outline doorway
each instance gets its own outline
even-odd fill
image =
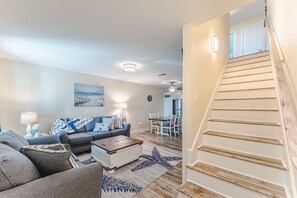
[[[243,43],[243,55],[245,55],[263,51],[266,50],[265,39],[265,31],[263,22],[261,22],[259,23],[244,27],[242,31]]]

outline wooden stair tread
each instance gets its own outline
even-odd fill
[[[271,144],[279,145],[283,145],[282,141],[277,139],[268,138],[256,136],[250,136],[246,135],[234,134],[217,131],[206,131],[202,134],[227,138],[236,139],[248,141],[264,143]]]
[[[239,65],[229,66],[230,64],[237,63],[237,62],[228,63],[228,66],[226,67],[227,69],[230,68],[238,67],[243,66],[255,64],[264,62],[271,61],[270,57],[269,59],[265,60],[262,60],[248,63],[244,63]],[[249,59],[245,60],[243,61],[248,61]],[[263,57],[265,57],[264,55]]]
[[[251,177],[237,173],[217,167],[203,163],[198,162],[193,166],[191,166],[187,165],[187,167],[196,171],[202,172],[203,173],[225,181],[234,184],[260,193],[271,197],[282,198],[286,198],[286,193],[284,188],[280,186],[273,184]]]
[[[251,97],[249,98],[218,98],[214,99],[217,101],[222,100],[256,100],[271,99],[277,99],[277,97]]]
[[[269,81],[273,80],[273,78],[269,78],[269,79],[253,80],[249,81],[236,82],[230,83],[223,83],[220,85],[227,85],[238,84],[251,83],[258,82]]]
[[[212,153],[232,158],[246,161],[259,164],[276,168],[284,170],[286,170],[286,168],[284,164],[281,160],[260,156],[255,155],[241,152],[219,148],[211,146],[205,145],[201,145],[203,146],[198,147],[198,150]]]
[[[265,54],[270,51],[267,50],[265,51],[259,52],[251,54],[245,55],[240,56],[232,58],[231,59],[230,57],[228,62],[230,63],[232,62],[233,64],[233,60],[235,62],[239,62],[243,61],[244,60],[237,61],[235,60],[239,59],[246,58],[248,59],[243,59],[246,60],[252,59],[259,58],[267,56],[270,56],[270,54]],[[260,56],[251,58],[249,58],[248,57],[256,55],[257,54],[261,55]],[[264,54],[262,55],[259,54]]]
[[[257,125],[272,126],[280,126],[280,124],[279,123],[271,122],[256,121],[244,120],[239,120],[223,119],[210,119],[207,121],[220,122],[232,123],[241,124],[248,124]]]
[[[178,191],[190,197],[199,198],[226,198],[223,196],[218,194],[207,189],[197,185],[190,182],[187,182],[183,184],[178,188]]]
[[[275,89],[275,87],[268,87],[264,88],[255,88],[241,89],[226,90],[218,90],[218,92],[229,92],[244,91],[251,91],[262,90]]]
[[[270,72],[262,72],[251,74],[245,74],[236,76],[224,77],[222,78],[225,79],[236,78],[241,77],[252,76],[256,75],[265,74],[272,73],[272,71],[268,71]]]
[[[271,67],[271,65],[267,65],[263,66],[257,66],[249,68],[236,70],[234,71],[227,71],[224,73],[229,73],[238,72],[251,70],[256,69],[267,67]]]
[[[220,111],[278,111],[278,109],[274,109],[262,108],[214,108],[211,110]]]

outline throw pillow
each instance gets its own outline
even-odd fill
[[[109,131],[109,125],[111,124],[107,123],[97,123],[96,122],[95,127],[93,131],[96,132],[105,132]]]
[[[65,148],[63,144],[52,144],[50,145],[37,145],[25,146],[21,148],[21,152],[23,153],[35,164],[41,175],[43,177],[56,173],[64,171],[69,169],[78,167],[78,166],[72,156],[71,152],[70,152]]]
[[[114,128],[117,129],[122,129],[123,128],[123,124],[124,122],[123,118],[119,117],[116,117],[114,120]]]
[[[30,145],[29,144],[28,141],[22,136],[18,134],[13,131],[10,130],[4,131],[0,134],[0,143],[6,144],[13,148],[14,149],[18,151],[19,151],[21,147]]]
[[[10,147],[10,146],[0,143],[0,191],[2,191],[27,183],[36,179],[40,178],[40,175],[35,165],[24,155]]]
[[[109,130],[114,130],[114,126],[113,125],[114,121],[114,117],[107,118],[105,117],[103,118],[102,119],[102,123],[109,123]]]

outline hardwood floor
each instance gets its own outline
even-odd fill
[[[182,164],[181,162],[175,166],[170,170],[160,177],[155,181],[136,195],[133,197],[138,198],[168,198],[177,197],[177,193],[178,193],[177,189],[182,183]],[[169,137],[152,134],[149,132],[143,132],[145,133],[133,134],[132,137],[147,142],[161,146],[169,148],[180,151],[182,150],[182,136],[168,138]]]
[[[180,151],[182,151],[182,136],[175,136],[168,138],[170,137],[166,136],[157,135],[154,133],[146,132],[142,132],[144,133],[132,134],[132,137],[140,140],[161,146],[169,148]]]

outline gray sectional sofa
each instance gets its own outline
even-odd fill
[[[74,133],[68,134],[66,132],[62,131],[59,133],[60,139],[63,144],[70,144],[73,153],[77,154],[90,151],[91,149],[91,141],[93,141],[105,138],[121,135],[125,135],[129,137],[130,137],[130,131],[131,125],[129,124],[124,124],[122,129],[116,129],[112,131],[104,132],[93,132],[94,126],[95,128],[95,123],[101,123],[103,117],[107,117],[108,116],[103,116],[101,117],[94,117],[92,122],[91,122]]]
[[[24,162],[17,157],[18,161],[14,162],[17,150],[13,152],[4,152],[4,148],[8,147],[0,143],[0,153],[0,180],[1,182],[0,187],[3,187],[8,177],[13,178],[12,182],[16,180],[19,183],[13,182],[14,187],[4,190],[0,190],[0,198],[32,198],[36,197],[43,198],[73,198],[92,197],[101,198],[101,180],[103,173],[103,168],[99,162],[70,169],[47,176],[36,179],[23,184],[18,184],[25,178],[25,171],[28,171],[27,164],[21,162]],[[24,145],[49,144],[53,144],[60,143],[60,138],[57,136],[46,136],[24,140],[21,136]],[[12,142],[9,144],[14,145],[19,141],[14,140],[20,138],[16,135],[12,134],[13,132],[6,132],[0,133],[0,142]],[[6,133],[10,133],[13,137],[8,139]],[[5,169],[1,166],[6,164]],[[8,173],[8,169],[12,171]],[[6,173],[4,177],[3,171]],[[10,169],[6,166],[12,167]],[[18,167],[15,167],[17,163]],[[24,172],[19,172],[20,170]]]

